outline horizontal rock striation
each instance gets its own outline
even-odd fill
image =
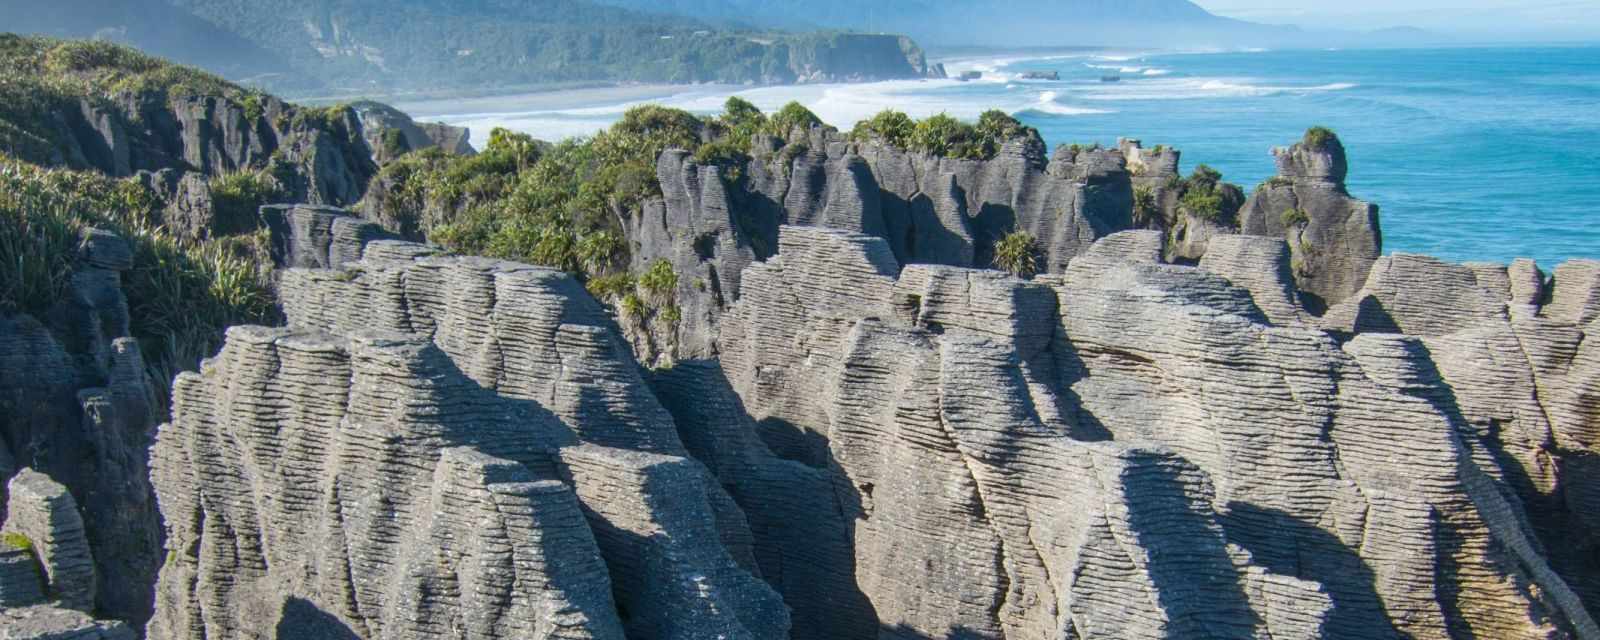
[[[1292,253],[1296,279],[1307,298],[1308,307],[1316,313],[1350,298],[1363,284],[1373,261],[1381,255],[1382,247],[1377,206],[1352,198],[1344,188],[1348,166],[1344,147],[1337,137],[1328,132],[1325,140],[1308,139],[1285,148],[1273,149],[1279,174],[1255,191],[1240,211],[1240,229],[1244,234],[1285,237]]]
[[[76,505],[94,564],[86,579],[69,581],[88,595],[88,603],[75,601],[73,606],[137,624],[149,616],[152,600],[150,588],[160,564],[160,522],[146,468],[147,435],[157,422],[154,395],[139,346],[129,335],[127,301],[121,289],[122,272],[132,267],[131,250],[122,239],[106,231],[85,231],[61,302],[39,319],[27,315],[0,312],[0,477],[8,480],[21,469],[31,469],[66,488]],[[0,488],[0,507],[8,506],[7,490]]]
[[[908,151],[878,139],[858,140],[826,127],[792,131],[787,139],[757,136],[749,163],[736,167],[698,165],[686,151],[668,149],[657,159],[657,175],[664,197],[644,203],[642,213],[625,221],[635,269],[666,258],[682,276],[675,297],[683,313],[673,343],[658,347],[670,360],[714,357],[721,317],[743,294],[743,270],[777,251],[777,229],[783,225],[828,227],[883,238],[898,263],[994,268],[996,242],[1016,230],[1034,237],[1040,272],[1060,273],[1096,241],[1116,232],[1140,228],[1161,230],[1161,252],[1168,260],[1192,264],[1205,258],[1214,239],[1230,254],[1212,262],[1238,262],[1239,244],[1227,239],[1242,233],[1288,239],[1287,274],[1299,292],[1295,304],[1315,316],[1353,294],[1382,250],[1376,207],[1352,199],[1344,189],[1346,162],[1337,137],[1314,149],[1303,143],[1279,151],[1280,174],[1248,198],[1235,186],[1217,182],[1215,172],[1185,179],[1179,172],[1179,152],[1165,147],[1143,148],[1137,140],[1121,140],[1117,149],[1063,145],[1047,158],[1043,141],[1027,133],[1010,138],[990,160],[959,159]],[[1215,199],[1216,211],[1191,211],[1186,193],[1199,189]],[[1274,313],[1283,316],[1285,300],[1276,300]]]
[[[1557,452],[1474,408],[1497,405],[1490,389],[1460,380],[1480,368],[1422,336],[1367,332],[1343,344],[1303,320],[1282,250],[1252,239],[1223,249],[1256,269],[1218,264],[1219,270],[1250,276],[1243,287],[1205,269],[1160,264],[1160,233],[1115,234],[1073,262],[1064,275],[1030,283],[987,272],[933,266],[896,267],[883,240],[849,232],[786,226],[778,256],[745,272],[745,294],[724,320],[721,365],[772,452],[845,480],[856,554],[855,581],[887,637],[1171,637],[1508,638],[1595,637],[1595,625],[1540,537],[1538,495],[1524,491],[1518,450],[1546,459]],[[1483,347],[1481,337],[1463,333],[1452,340]]]
[[[978,638],[1600,638],[1594,619],[1593,506],[1600,361],[1583,337],[1600,315],[1600,269],[1578,260],[1545,277],[1534,264],[1454,265],[1404,254],[1378,259],[1362,288],[1319,318],[1308,312],[1286,241],[1260,236],[1216,235],[1197,266],[1169,264],[1166,231],[1117,231],[1079,249],[1058,272],[1031,281],[964,266],[903,263],[884,237],[822,225],[781,226],[767,256],[741,241],[739,217],[693,196],[695,183],[668,192],[724,221],[711,238],[737,257],[740,298],[724,303],[712,356],[642,372],[608,314],[567,274],[491,259],[443,256],[423,245],[337,232],[336,211],[282,212],[287,220],[322,233],[281,232],[282,256],[309,255],[278,274],[288,328],[235,327],[221,355],[178,381],[172,422],[162,427],[151,463],[173,553],[158,582],[158,614],[147,630],[152,638],[249,637],[261,628],[303,637]]]
[[[628,221],[627,236],[637,245],[633,257],[637,267],[665,257],[682,276],[676,298],[684,310],[675,354],[683,359],[714,356],[717,319],[741,294],[744,268],[775,253],[779,225],[814,225],[860,232],[885,239],[896,261],[987,268],[994,264],[994,243],[1015,229],[1026,230],[1040,241],[1042,265],[1056,272],[1098,238],[1132,226],[1132,189],[1122,155],[1110,150],[1088,150],[1047,159],[1043,143],[1035,136],[1020,136],[1006,143],[992,160],[955,159],[909,152],[878,141],[855,142],[831,129],[819,128],[795,131],[789,140],[761,139],[737,181],[725,168],[699,165],[685,152],[669,149],[658,159],[657,172],[664,199],[645,203],[643,214]]]
[[[544,637],[767,638],[787,636],[790,616],[776,593],[759,576],[749,524],[705,466],[689,458],[670,415],[654,397],[604,312],[571,277],[557,271],[483,259],[434,256],[418,245],[380,239],[366,245],[363,259],[335,270],[291,268],[281,273],[280,287],[289,328],[235,327],[222,353],[197,374],[183,374],[175,387],[173,421],[162,427],[151,462],[173,553],[158,582],[158,614],[147,630],[153,638],[251,638],[256,629],[331,629],[329,637]]]
[[[118,620],[95,620],[89,613],[95,605],[95,565],[78,504],[64,486],[31,469],[23,469],[8,482],[9,502],[0,527],[0,637],[26,639],[132,640],[137,637],[133,629]]]

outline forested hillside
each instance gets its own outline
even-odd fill
[[[271,90],[296,94],[364,94],[509,88],[527,85],[590,81],[665,82],[782,83],[923,77],[929,72],[920,49],[906,38],[827,32],[795,33],[718,28],[697,20],[601,5],[583,0],[537,0],[529,2],[415,0],[326,2],[313,0],[67,0],[40,11],[22,0],[0,0],[0,13],[24,17],[5,29],[65,37],[93,37],[131,44]]]

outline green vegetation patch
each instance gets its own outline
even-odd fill
[[[1310,221],[1310,217],[1308,213],[1302,209],[1295,208],[1291,208],[1284,211],[1280,217],[1282,224],[1286,227],[1294,227],[1307,225]]]
[[[1338,143],[1338,137],[1331,129],[1321,126],[1314,126],[1306,131],[1303,138],[1303,145],[1309,149],[1314,150],[1321,151],[1329,149],[1332,145]]]
[[[1182,180],[1180,184],[1183,192],[1179,200],[1179,206],[1195,217],[1210,221],[1218,221],[1223,213],[1223,198],[1219,188],[1221,184],[1222,174],[1207,165],[1201,164],[1196,167],[1189,178]]]
[[[117,180],[93,173],[46,169],[0,155],[0,266],[0,311],[27,313],[39,318],[67,297],[81,239],[90,227],[115,232],[131,245],[134,266],[122,275],[133,335],[138,338],[155,377],[165,380],[179,369],[191,368],[215,351],[226,327],[237,324],[269,322],[276,314],[275,300],[268,287],[267,244],[264,232],[207,240],[192,240],[179,237],[160,226],[155,195],[133,180]]]
[[[1041,249],[1037,240],[1031,233],[1015,229],[995,244],[993,265],[1018,277],[1028,278],[1039,273],[1040,267],[1042,261],[1040,257]]]
[[[31,551],[35,548],[31,539],[25,535],[18,532],[6,532],[0,535],[0,545],[12,550],[21,551]]]
[[[967,123],[946,114],[940,114],[918,121],[898,111],[887,110],[857,124],[851,133],[851,138],[858,142],[878,140],[897,148],[955,159],[992,159],[1006,142],[1020,137],[1037,136],[1036,131],[1002,111],[992,110],[982,113],[976,124]]]
[[[265,173],[243,171],[212,178],[209,183],[213,206],[214,221],[211,230],[214,235],[229,235],[252,231],[260,226],[258,210],[262,206],[276,201],[283,196],[277,183]]]
[[[1161,213],[1155,190],[1151,186],[1139,185],[1133,188],[1134,217],[1136,222],[1141,223],[1152,221]]]

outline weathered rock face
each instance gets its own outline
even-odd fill
[[[0,528],[0,542],[0,638],[83,638],[87,640],[133,639],[135,635],[127,625],[116,621],[95,621],[88,613],[95,607],[96,568],[78,505],[65,487],[30,469],[24,469],[8,482],[9,501]]]
[[[1283,237],[1289,242],[1297,282],[1305,294],[1308,307],[1316,314],[1351,297],[1361,287],[1374,260],[1383,253],[1377,206],[1354,199],[1347,193],[1344,182],[1348,169],[1344,146],[1333,134],[1317,148],[1304,141],[1273,151],[1279,175],[1260,186],[1240,210],[1240,228],[1244,234]]]
[[[696,165],[685,152],[670,150],[662,155],[656,168],[665,198],[645,205],[645,211],[628,222],[637,267],[662,257],[671,261],[681,277],[677,298],[684,311],[675,356],[687,359],[714,355],[717,318],[742,294],[741,273],[745,267],[774,253],[779,225],[813,225],[855,231],[885,239],[897,262],[991,267],[994,243],[1013,230],[1027,230],[1041,242],[1043,264],[1055,272],[1096,239],[1131,226],[1132,189],[1121,153],[1096,149],[1059,155],[1047,162],[1042,142],[1033,136],[1008,142],[992,161],[962,160],[912,153],[879,143],[854,144],[830,128],[798,132],[787,145],[775,139],[762,140],[739,181],[730,183],[719,168]]]
[[[121,272],[133,264],[127,244],[113,234],[93,230],[85,235],[66,297],[45,319],[50,325],[24,314],[0,314],[0,443],[0,469],[8,480],[15,469],[30,468],[64,486],[75,500],[95,566],[87,581],[72,581],[90,595],[84,609],[136,623],[148,618],[152,599],[149,586],[160,564],[160,525],[145,463],[149,431],[156,422],[154,399],[138,344],[128,336],[127,304],[121,289]],[[0,506],[8,502],[5,490],[0,492]]]
[[[791,623],[783,601],[759,575],[746,517],[704,465],[689,458],[669,412],[655,399],[603,310],[570,277],[554,271],[488,260],[434,257],[421,245],[379,240],[365,245],[362,259],[337,270],[288,268],[279,282],[289,329],[234,328],[222,353],[198,374],[183,374],[175,387],[173,421],[162,427],[151,462],[173,553],[158,583],[158,614],[147,630],[152,638],[252,638],[267,628],[295,634],[314,622],[339,637],[438,637],[453,628],[467,637],[545,637],[770,638],[786,636]]]
[[[206,179],[244,171],[267,171],[276,182],[285,201],[340,206],[358,203],[381,165],[406,151],[438,146],[454,154],[471,154],[467,129],[416,122],[391,107],[371,102],[324,110],[299,107],[266,95],[254,95],[247,101],[208,94],[164,99],[160,93],[128,93],[114,103],[103,105],[84,100],[79,108],[52,113],[55,145],[45,156],[23,158],[40,164],[97,170],[115,177],[138,176],[165,201],[170,228],[195,236],[204,236],[210,227],[210,194]]]
[[[424,246],[384,239],[355,244],[362,258],[331,269],[286,269],[281,279],[289,328],[234,328],[221,355],[177,384],[173,422],[162,426],[152,465],[174,557],[163,569],[151,638],[303,637],[1166,638],[1600,638],[1586,607],[1595,585],[1590,531],[1600,363],[1582,336],[1600,313],[1600,269],[1582,261],[1561,267],[1553,291],[1532,265],[1454,267],[1401,256],[1380,261],[1361,294],[1318,321],[1304,311],[1281,239],[1219,235],[1198,267],[1165,264],[1162,231],[1115,232],[1083,250],[1060,273],[1029,281],[959,266],[902,264],[885,238],[821,226],[782,226],[772,257],[739,268],[741,297],[726,308],[713,357],[642,375],[605,313],[565,274],[493,260],[436,256]]]
[[[644,353],[648,361],[714,357],[721,316],[742,294],[742,270],[773,254],[780,225],[818,226],[858,232],[884,239],[898,263],[988,268],[994,265],[994,244],[1013,230],[1027,231],[1038,241],[1040,266],[1045,273],[1059,273],[1094,241],[1130,228],[1159,230],[1164,260],[1192,265],[1205,258],[1212,240],[1244,234],[1288,237],[1290,273],[1303,297],[1303,309],[1315,315],[1354,292],[1381,248],[1375,208],[1351,199],[1344,191],[1345,160],[1336,138],[1321,152],[1299,145],[1280,152],[1280,176],[1249,198],[1235,185],[1218,182],[1214,171],[1185,178],[1179,172],[1180,152],[1161,146],[1145,149],[1138,140],[1121,139],[1117,150],[1062,145],[1046,161],[1043,143],[1035,136],[1021,136],[1005,144],[991,161],[956,159],[909,152],[878,141],[854,141],[827,127],[793,132],[788,140],[756,139],[751,161],[736,172],[695,163],[685,151],[668,150],[658,158],[657,175],[664,194],[626,222],[636,270],[664,257],[682,277],[675,297],[684,313],[670,344],[646,341],[666,354]],[[1192,211],[1185,193],[1201,188],[1216,201],[1206,211]],[[1304,224],[1282,213],[1291,209],[1311,214]]]
[[[1204,269],[1158,264],[1160,234],[1114,235],[1074,261],[1065,275],[1034,285],[990,273],[921,265],[898,270],[885,241],[845,232],[785,227],[780,256],[746,271],[744,296],[724,320],[722,360],[725,373],[774,452],[848,480],[857,558],[855,581],[891,637],[942,637],[960,628],[982,636],[1067,637],[1593,637],[1597,630],[1577,595],[1546,559],[1517,479],[1531,467],[1506,453],[1521,447],[1530,461],[1553,453],[1547,445],[1508,430],[1492,431],[1470,406],[1502,406],[1451,375],[1475,368],[1470,357],[1440,356],[1427,338],[1367,333],[1343,345],[1300,321],[1282,252],[1257,248],[1263,274],[1241,288]],[[1253,260],[1249,246],[1228,246],[1233,261]]]
[[[451,155],[473,155],[475,151],[470,144],[470,131],[466,128],[447,125],[440,123],[418,123],[399,110],[385,104],[369,101],[358,101],[350,105],[357,115],[361,124],[361,131],[366,145],[373,153],[372,162],[382,165],[409,151],[436,147]]]

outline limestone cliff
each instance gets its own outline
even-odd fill
[[[880,140],[847,137],[826,126],[794,131],[787,140],[757,135],[750,161],[739,167],[697,164],[689,153],[668,149],[656,163],[663,196],[626,221],[635,268],[666,258],[682,276],[676,297],[684,312],[673,343],[664,346],[666,360],[715,356],[720,319],[742,293],[742,270],[774,253],[780,225],[818,226],[853,231],[884,239],[898,263],[994,268],[996,243],[1013,231],[1027,232],[1036,242],[1040,271],[1057,274],[1098,239],[1129,229],[1161,230],[1160,251],[1166,260],[1192,264],[1204,259],[1211,240],[1237,234],[1286,236],[1296,302],[1314,316],[1353,293],[1382,249],[1376,208],[1349,197],[1344,188],[1345,160],[1336,136],[1326,142],[1327,151],[1311,150],[1303,143],[1279,152],[1280,173],[1291,177],[1276,178],[1249,197],[1202,164],[1188,177],[1181,176],[1178,151],[1161,145],[1148,150],[1135,140],[1121,140],[1118,150],[1063,145],[1047,158],[1043,143],[1035,134],[1008,139],[990,159],[965,159],[909,151]],[[1308,220],[1263,212],[1281,207],[1311,214]]]
[[[1164,263],[1161,231],[1116,232],[1086,246],[1057,273],[1026,282],[992,270],[901,262],[883,237],[813,225],[780,227],[772,254],[739,270],[741,297],[724,311],[715,356],[642,373],[607,314],[565,274],[500,261],[439,256],[426,246],[347,233],[290,253],[333,268],[288,268],[282,278],[288,328],[235,327],[222,354],[177,384],[172,422],[162,426],[151,464],[174,556],[163,569],[151,638],[299,637],[1196,638],[1599,638],[1588,608],[1596,572],[1585,560],[1598,367],[1582,337],[1600,314],[1600,270],[1583,261],[1560,267],[1554,288],[1529,265],[1456,267],[1394,257],[1380,261],[1359,296],[1317,320],[1303,310],[1283,240],[1239,235],[1215,237],[1198,267]],[[320,214],[285,218],[322,226]]]
[[[73,607],[138,624],[151,614],[152,596],[148,587],[160,564],[161,526],[148,478],[146,459],[149,432],[158,421],[152,389],[138,343],[129,337],[127,303],[121,288],[122,273],[133,265],[129,247],[120,237],[93,230],[84,237],[66,298],[46,316],[49,326],[26,314],[0,312],[0,471],[6,475],[25,469],[68,490],[82,524],[77,533],[93,551],[80,559],[93,562],[92,571],[77,574],[60,586],[86,595],[71,598]],[[7,491],[0,490],[0,507],[7,506]]]
[[[1314,129],[1319,135],[1308,134],[1306,139],[1289,147],[1273,149],[1279,175],[1259,187],[1240,212],[1241,229],[1245,234],[1285,237],[1292,251],[1296,278],[1315,312],[1348,299],[1360,288],[1373,261],[1383,252],[1377,206],[1353,199],[1344,188],[1348,167],[1344,146],[1333,133]]]

